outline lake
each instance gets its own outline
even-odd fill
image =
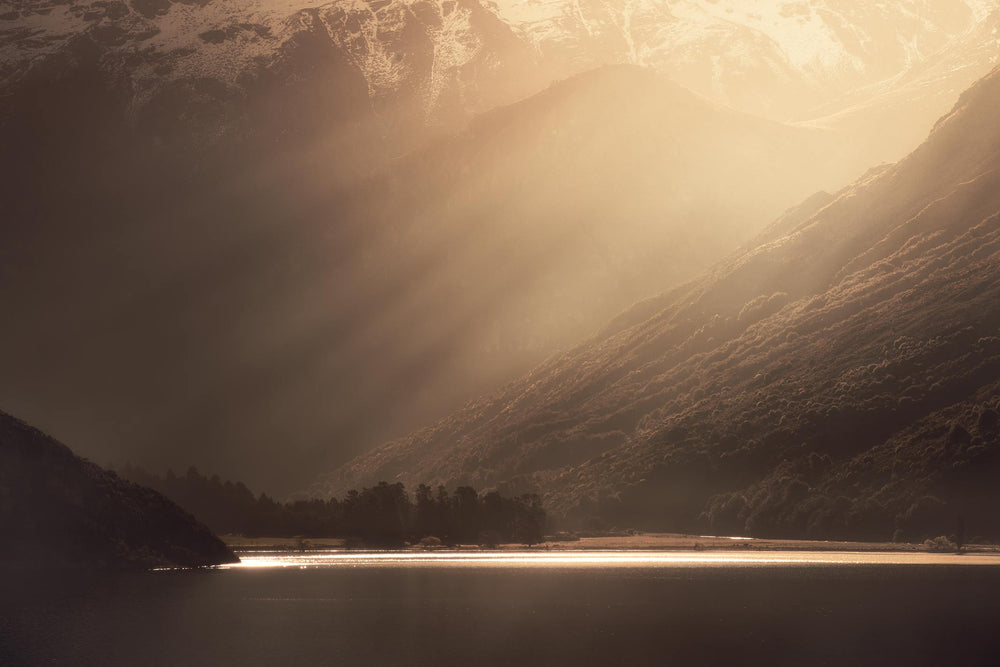
[[[89,579],[48,577],[43,581],[4,581],[0,606],[0,665],[180,665],[709,665],[1000,665],[1000,557],[965,555],[768,552],[550,552],[523,553],[455,552],[364,553],[349,552],[255,553],[238,566],[198,571],[157,571]]]

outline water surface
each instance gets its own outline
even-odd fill
[[[161,571],[92,579],[5,582],[0,629],[0,664],[111,665],[710,665],[1000,665],[1000,561],[995,556],[773,552],[542,552],[493,554],[484,552],[362,553],[335,552],[292,554],[275,552],[248,555],[240,566],[198,571]]]
[[[296,567],[301,568],[330,567],[422,567],[445,568],[463,567],[538,568],[571,567],[626,568],[723,567],[766,567],[804,565],[861,565],[910,566],[914,565],[987,566],[1000,566],[1000,553],[857,552],[845,551],[677,551],[625,550],[579,551],[571,550],[535,551],[373,551],[363,552],[339,550],[320,551],[259,550],[240,554],[242,562],[222,568]]]

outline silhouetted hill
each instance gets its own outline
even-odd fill
[[[541,489],[549,508],[568,516],[668,529],[816,537],[918,537],[951,532],[962,515],[970,532],[1000,536],[1000,492],[994,483],[1000,459],[1000,178],[1000,70],[970,88],[922,146],[899,164],[873,171],[834,198],[814,197],[704,276],[625,313],[595,339],[550,360],[494,396],[476,401],[451,417],[355,460],[326,481],[330,491],[376,479],[435,481]]]
[[[123,480],[113,473],[77,457],[67,448],[39,431],[4,413],[0,414],[0,567],[32,569],[42,568],[107,569],[171,566],[193,567],[233,562],[237,560],[231,551],[205,527],[159,493]]]

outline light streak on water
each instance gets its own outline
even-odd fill
[[[979,566],[1000,565],[1000,554],[941,554],[918,552],[842,552],[800,551],[714,552],[684,551],[661,552],[645,551],[563,551],[460,551],[366,552],[333,550],[308,552],[265,551],[239,553],[242,563],[224,566],[219,569],[270,568],[390,567],[473,568],[650,568],[725,567],[836,566],[883,565],[887,566],[928,565],[956,565]]]

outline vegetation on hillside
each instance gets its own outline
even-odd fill
[[[366,544],[392,546],[428,538],[447,544],[481,544],[490,546],[510,542],[534,544],[542,541],[546,518],[539,496],[530,494],[509,498],[493,491],[481,495],[471,487],[459,487],[451,494],[443,485],[435,489],[423,484],[417,486],[412,500],[402,483],[381,482],[374,486],[350,491],[342,498],[299,500],[281,504],[262,492],[257,496],[241,482],[223,481],[217,474],[207,478],[192,466],[181,477],[170,471],[162,477],[127,464],[121,471],[125,477],[158,490],[200,518],[218,534],[238,534],[250,537],[342,537],[357,538]]]

